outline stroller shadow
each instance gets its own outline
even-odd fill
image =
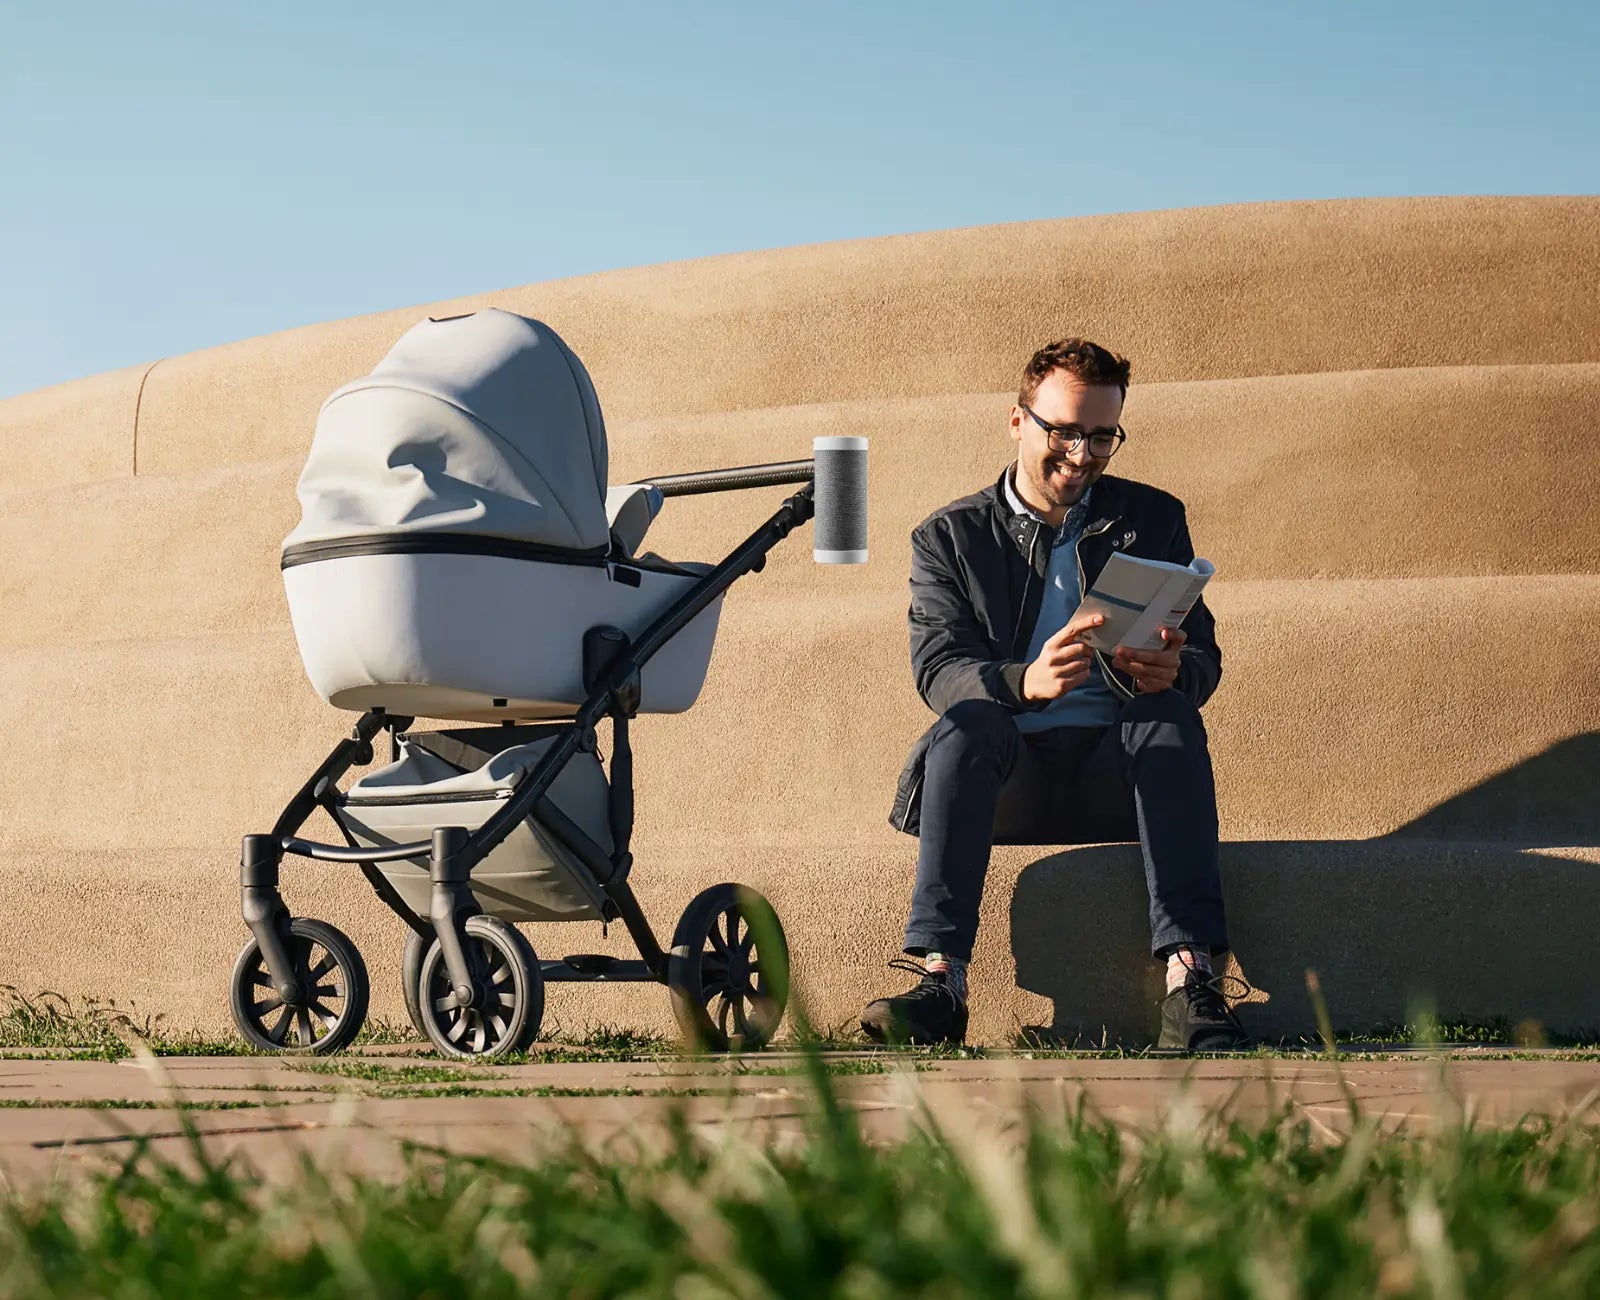
[[[1449,799],[1386,836],[1349,841],[1241,841],[1222,844],[1224,888],[1235,955],[1228,968],[1254,986],[1240,1017],[1252,1033],[1268,1040],[1315,1038],[1316,1021],[1304,974],[1316,970],[1336,1029],[1367,1030],[1404,1023],[1424,1007],[1448,1022],[1537,1022],[1551,1031],[1579,1035],[1600,1025],[1586,958],[1600,901],[1600,862],[1549,852],[1553,848],[1600,848],[1600,815],[1593,791],[1600,776],[1600,731],[1574,737]],[[1149,957],[1148,901],[1138,846],[1105,844],[1064,849],[1026,865],[1017,880],[1010,907],[1011,941],[1019,987],[1053,1000],[1051,1023],[1019,1027],[1047,1043],[1142,1046],[1153,1040],[1162,988],[1161,969]]]

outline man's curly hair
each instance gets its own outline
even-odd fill
[[[1069,337],[1046,345],[1038,350],[1027,364],[1023,373],[1018,399],[1018,405],[1030,405],[1041,383],[1052,371],[1063,370],[1087,386],[1116,385],[1125,398],[1130,374],[1130,362],[1099,345],[1081,338]]]

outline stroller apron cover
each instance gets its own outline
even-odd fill
[[[584,702],[580,641],[586,628],[605,623],[635,635],[714,567],[633,555],[660,503],[659,491],[635,485],[607,488],[608,450],[600,406],[586,369],[554,331],[542,323],[496,308],[458,317],[425,320],[406,332],[370,375],[342,387],[323,405],[298,489],[303,519],[283,544],[282,569],[296,640],[311,683],[325,701],[341,709],[471,721],[568,717]],[[720,612],[720,595],[642,669],[639,712],[674,713],[690,708],[704,684]]]

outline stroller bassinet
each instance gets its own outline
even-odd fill
[[[633,555],[662,499],[657,490],[633,485],[607,489],[607,445],[600,406],[584,366],[548,325],[493,308],[466,316],[426,320],[408,331],[370,375],[340,388],[323,406],[298,490],[303,519],[283,545],[282,566],[293,626],[307,673],[321,697],[340,709],[477,721],[570,716],[584,699],[580,640],[586,628],[607,623],[635,635],[713,567]],[[644,667],[639,712],[672,714],[692,706],[705,680],[721,605],[719,597]]]
[[[770,904],[738,883],[714,884],[692,899],[664,949],[630,889],[633,788],[630,719],[690,708],[705,680],[724,592],[812,515],[817,460],[675,475],[609,489],[606,439],[598,401],[585,368],[549,326],[500,310],[421,322],[364,378],[344,386],[323,406],[298,490],[303,520],[283,544],[282,567],[294,630],[310,681],[327,703],[362,715],[289,803],[269,833],[246,835],[241,852],[242,913],[252,936],[236,962],[229,993],[235,1022],[252,1045],[274,1051],[331,1052],[350,1044],[365,1018],[369,990],[362,956],[335,926],[291,915],[280,893],[280,867],[287,854],[358,865],[381,899],[409,926],[402,973],[406,1006],[416,1027],[445,1056],[493,1056],[524,1049],[539,1031],[546,981],[609,980],[665,983],[689,1041],[712,1049],[761,1046],[776,1031],[786,999],[787,944]],[[805,485],[719,564],[673,563],[638,549],[665,496],[781,484]],[[620,920],[641,954],[637,961],[587,953],[543,962],[513,921]],[[319,807],[337,822],[344,845],[313,843],[298,833]],[[389,732],[392,760],[339,791],[350,769],[374,763],[376,737]],[[408,732],[417,716],[500,725]],[[610,773],[598,752],[596,724],[612,719]]]

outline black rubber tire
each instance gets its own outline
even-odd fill
[[[408,927],[402,962],[402,979],[404,1003],[411,1023],[419,1035],[427,1041],[428,1035],[418,1000],[422,967],[430,941]]]
[[[252,937],[236,959],[230,983],[230,1008],[236,1025],[247,1042],[261,1050],[302,1055],[327,1055],[349,1046],[363,1027],[369,1006],[370,984],[364,961],[352,941],[333,925],[309,918],[294,918],[290,923],[289,953],[298,981],[315,992],[309,1005],[291,1009],[277,999],[257,941]],[[318,948],[323,955],[312,961]]]
[[[418,1007],[427,1039],[442,1056],[458,1059],[488,1059],[526,1050],[537,1039],[544,1012],[544,983],[539,960],[525,935],[501,918],[481,914],[470,917],[465,924],[469,962],[478,961],[500,991],[500,1015],[486,1017],[476,1009],[465,1012],[441,1003],[451,996],[450,979],[437,938],[429,946],[418,977]]]
[[[770,1042],[780,1026],[789,990],[789,953],[782,926],[769,902],[755,890],[735,883],[722,883],[702,891],[687,907],[675,931],[668,966],[668,983],[676,1019],[691,1050],[715,1052],[759,1050]]]

